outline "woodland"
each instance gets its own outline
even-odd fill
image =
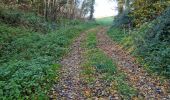
[[[118,14],[119,15],[101,18],[94,18],[95,6],[96,0],[0,0],[0,100],[170,100],[170,0],[106,0],[110,3],[116,2]]]

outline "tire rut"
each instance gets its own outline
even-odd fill
[[[71,50],[67,57],[64,58],[61,62],[62,68],[61,68],[59,81],[55,84],[50,93],[50,100],[120,100],[120,96],[118,92],[114,89],[112,89],[112,83],[110,82],[108,82],[102,79],[103,76],[99,73],[96,72],[93,77],[95,78],[95,80],[92,84],[88,84],[88,83],[84,81],[85,76],[82,76],[83,67],[81,65],[84,61],[83,53],[87,50],[84,50],[86,49],[81,47],[81,43],[85,41],[87,33],[95,30],[99,28],[94,28],[96,29],[92,29],[86,32],[81,34],[74,42],[71,47]]]
[[[81,45],[81,43],[84,39],[86,33],[82,33],[74,42],[71,48],[70,54],[68,54],[68,56],[61,61],[62,68],[60,72],[61,77],[60,78],[59,82],[56,84],[52,90],[53,93],[52,94],[50,97],[51,99],[58,100],[80,100],[84,99],[84,97],[82,91],[83,87],[80,78],[80,73],[81,69],[80,65],[82,61],[82,57],[81,53],[83,50],[80,45]]]
[[[170,100],[170,93],[168,93],[169,88],[170,90],[170,85],[168,82],[162,83],[161,82],[158,77],[155,77],[151,76],[145,71],[141,68],[139,64],[135,63],[135,59],[127,53],[117,44],[110,39],[106,34],[106,28],[102,28],[100,32],[97,33],[98,44],[98,48],[99,48],[103,51],[110,57],[115,61],[117,62],[118,69],[124,72],[127,76],[129,84],[133,85],[138,91],[138,93],[137,100],[139,99],[140,100],[142,99],[147,100]]]

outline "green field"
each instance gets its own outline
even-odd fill
[[[108,26],[112,24],[113,22],[114,17],[112,16],[110,17],[106,17],[100,18],[96,18],[96,21],[98,24]]]

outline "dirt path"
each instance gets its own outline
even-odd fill
[[[141,68],[140,67],[136,62],[135,64],[135,59],[124,51],[120,46],[112,41],[106,34],[106,30],[104,27],[97,35],[98,43],[99,41],[98,48],[102,49],[105,53],[115,61],[116,61],[118,66],[119,70],[123,71],[127,75],[129,83],[130,84],[131,84],[139,91],[138,96],[136,99],[153,100],[170,100],[170,93],[167,92],[170,90],[169,85],[166,81],[166,83],[161,83],[159,79],[160,78],[150,76],[150,75]]]
[[[61,61],[62,68],[60,73],[61,77],[60,78],[59,83],[57,83],[53,89],[53,93],[51,97],[51,99],[64,100],[80,100],[84,99],[82,92],[83,87],[79,75],[81,70],[80,65],[82,61],[82,55],[81,57],[82,48],[80,47],[81,43],[84,39],[85,35],[85,33],[82,33],[80,37],[76,39],[71,47],[70,55],[69,53],[68,56]]]
[[[96,80],[90,84],[89,84],[84,81],[86,76],[82,76],[81,71],[82,73],[83,69],[81,65],[84,61],[82,56],[85,49],[81,47],[81,43],[86,39],[87,32],[83,33],[76,39],[71,47],[71,50],[69,55],[61,61],[62,66],[63,66],[60,72],[61,77],[60,78],[59,82],[55,85],[52,91],[53,92],[51,96],[50,96],[52,100],[121,100],[121,94],[119,94],[116,90],[112,88],[112,82],[109,83],[101,78],[103,77],[101,73],[95,73],[92,77]],[[112,41],[106,34],[106,28],[98,28],[99,32],[97,33],[98,45],[97,47],[100,49],[116,62],[119,70],[127,75],[127,79],[125,81],[130,85],[137,89],[138,92],[137,97],[132,98],[132,100],[170,100],[170,93],[168,93],[169,88],[169,84],[165,83],[161,83],[161,81],[156,77],[151,76],[141,68],[140,67],[136,62],[135,64],[135,59],[124,51],[120,46]]]
[[[62,67],[60,74],[61,76],[58,83],[56,84],[52,90],[50,97],[51,100],[119,100],[120,97],[117,91],[111,88],[112,85],[110,81],[109,83],[106,81],[101,79],[103,78],[102,75],[96,72],[93,77],[94,77],[95,81],[93,83],[89,84],[87,82],[86,83],[84,78],[86,77],[82,76],[81,72],[83,71],[83,67],[81,65],[83,62],[83,58],[82,53],[83,53],[85,48],[81,48],[81,44],[86,38],[87,33],[82,33],[81,36],[76,39],[71,47],[70,55],[69,53],[68,56],[61,61]],[[89,31],[93,31],[93,28],[92,30]]]

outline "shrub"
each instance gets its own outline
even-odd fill
[[[133,18],[132,23],[133,21],[133,26],[138,28],[143,24],[146,22],[149,22],[154,20],[158,17],[156,16],[160,16],[161,13],[169,6],[169,2],[166,0],[151,0],[153,1],[149,0],[151,1],[143,0],[135,0],[133,4],[132,5],[133,11],[132,9],[131,14],[128,14]]]
[[[113,23],[113,27],[123,28],[127,28],[131,26],[132,26],[132,22],[131,24],[132,19],[129,15],[130,11],[127,10],[125,11],[121,14],[117,16],[116,17]]]
[[[1,9],[0,12],[0,20],[5,23],[8,24],[15,26],[17,25],[19,26],[23,26],[27,28],[31,28],[35,31],[43,32],[45,33],[50,31],[51,30],[51,26],[50,28],[49,23],[46,22],[43,17],[37,16],[36,14],[32,13],[25,13],[21,11],[19,11],[12,9]]]
[[[143,42],[139,42],[142,40],[137,39],[139,40],[135,41],[141,45],[137,45],[138,49],[138,53],[142,55],[145,59],[143,60],[149,61],[149,65],[151,66],[151,70],[152,69],[158,73],[166,76],[170,76],[170,58],[170,46],[169,48],[170,40],[170,31],[169,33],[170,27],[170,17],[169,19],[170,13],[170,8],[167,8],[165,12],[159,17],[154,21],[152,23],[145,31],[144,38],[143,36],[144,40]],[[149,24],[147,25],[149,26]]]
[[[162,14],[161,16],[160,16],[156,19],[150,22],[147,22],[140,26],[140,28],[134,29],[130,34],[126,34],[120,29],[115,28],[111,28],[108,32],[108,35],[116,41],[120,43],[130,52],[135,54],[139,60],[147,69],[151,71],[167,77],[168,79],[170,75],[170,45],[169,47],[170,41],[170,17],[170,8],[167,8]]]

